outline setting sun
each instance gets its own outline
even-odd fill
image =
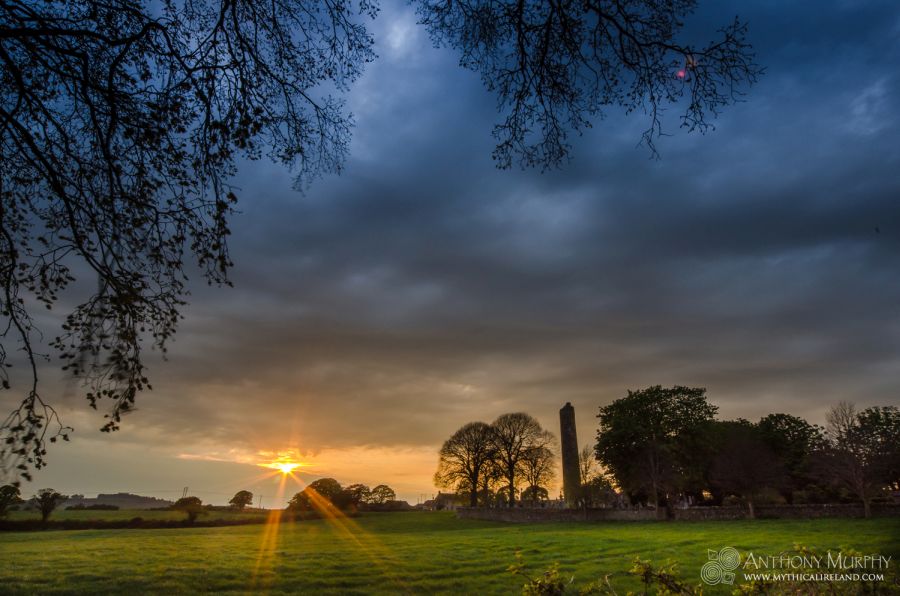
[[[264,467],[279,470],[283,474],[290,474],[296,469],[305,465],[299,462],[287,461],[277,461],[258,465]]]
[[[301,463],[285,462],[277,463],[272,466],[276,468],[285,474],[292,472],[295,469],[301,466]]]

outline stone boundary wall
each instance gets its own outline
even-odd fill
[[[805,504],[803,505],[764,505],[756,506],[755,513],[757,518],[766,519],[807,519],[830,518],[864,518],[864,510],[862,504]],[[747,519],[747,510],[740,507],[695,507],[687,509],[680,509],[675,511],[675,520],[714,520]],[[900,504],[872,504],[871,509],[872,517],[900,517]]]
[[[462,507],[456,509],[457,517],[461,519],[470,519],[519,523],[546,522],[582,522],[619,521],[652,521],[657,519],[657,511],[653,509],[586,509],[528,508],[480,508]]]
[[[551,522],[651,521],[665,520],[665,510],[643,509],[586,509],[524,508],[481,508],[461,507],[456,510],[457,518],[518,523]],[[806,505],[763,505],[755,508],[757,518],[766,519],[863,518],[863,508],[861,504],[810,504]],[[696,507],[687,509],[675,509],[673,519],[683,521],[719,521],[748,519],[746,509],[739,507]],[[900,517],[900,504],[872,504],[872,517]]]

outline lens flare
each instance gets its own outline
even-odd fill
[[[290,474],[295,470],[306,465],[300,462],[290,461],[275,461],[266,463],[258,464],[262,467],[268,468],[280,471],[284,475]]]

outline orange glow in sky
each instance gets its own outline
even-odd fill
[[[296,469],[304,466],[303,463],[292,461],[277,461],[273,462],[258,464],[262,467],[278,470],[283,474],[289,474]]]

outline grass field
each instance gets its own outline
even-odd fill
[[[707,549],[728,546],[773,555],[798,543],[823,549],[853,548],[867,552],[900,558],[900,519],[854,520],[759,520],[751,522],[705,522],[506,525],[499,523],[458,520],[450,513],[414,512],[364,515],[354,519],[305,521],[292,524],[187,529],[9,532],[0,534],[0,592],[7,594],[146,594],[246,593],[295,594],[369,594],[373,593],[520,594],[523,580],[506,571],[518,550],[535,576],[554,561],[581,586],[607,573],[627,570],[634,555],[657,562],[676,559],[684,577],[699,584],[699,568],[707,559]],[[640,586],[632,577],[614,580],[620,594]]]

